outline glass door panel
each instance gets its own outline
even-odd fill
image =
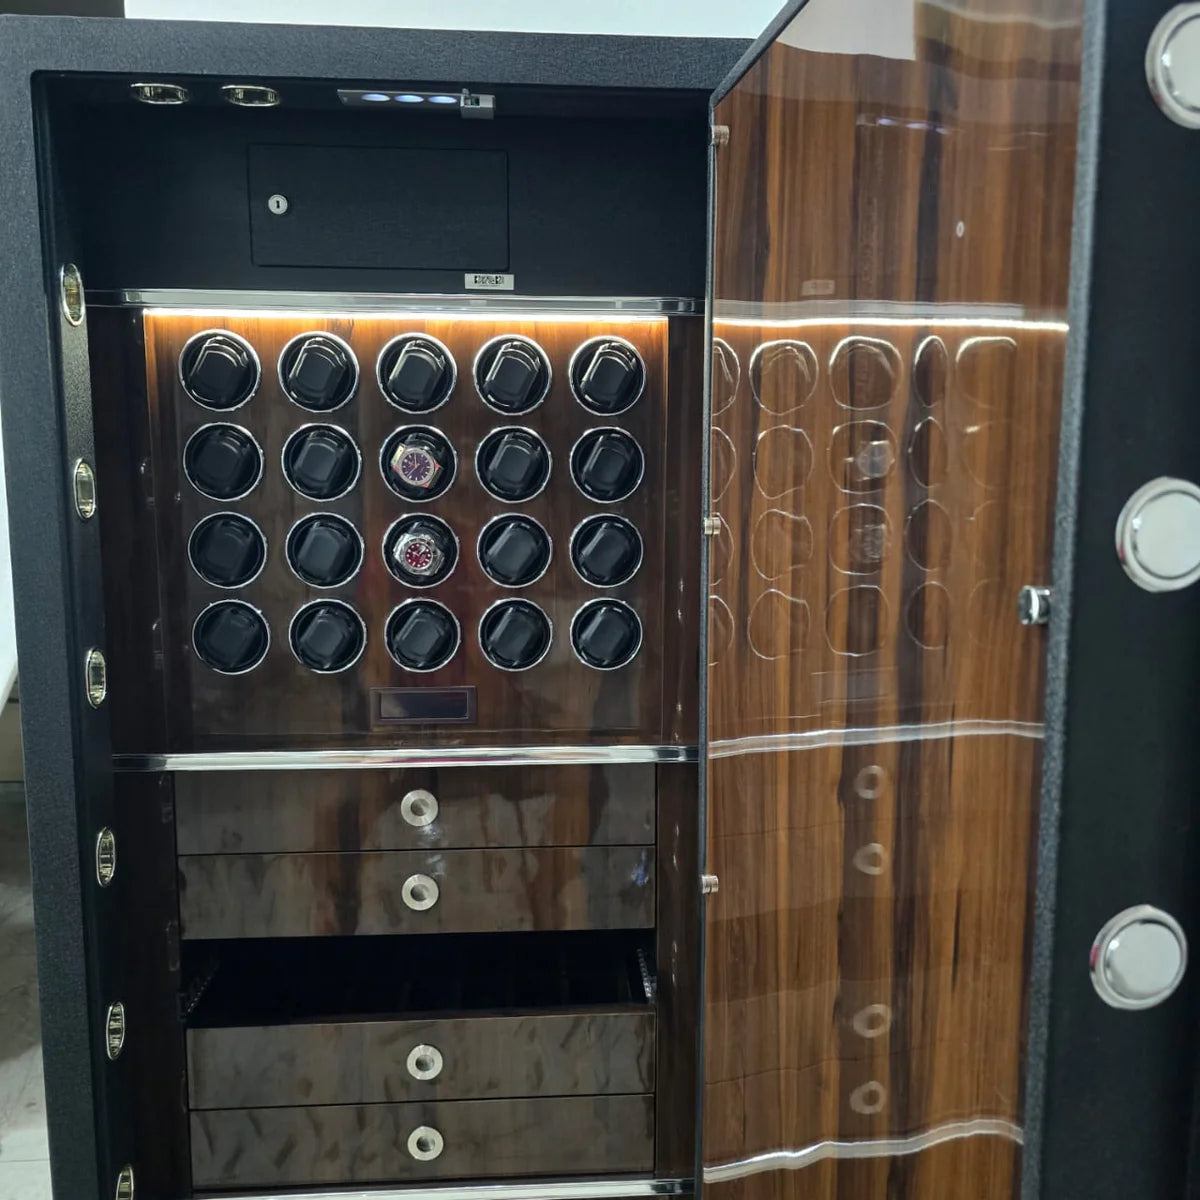
[[[1043,712],[1044,630],[1018,622],[1020,588],[1050,582],[1079,89],[1081,0],[989,5],[810,0],[715,107],[714,122],[730,132],[716,153],[710,506],[720,528],[710,541],[708,788],[708,868],[721,882],[707,909],[704,1181],[716,1197],[1009,1198],[1019,1184],[1023,1078]]]

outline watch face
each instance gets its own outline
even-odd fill
[[[428,451],[420,447],[400,444],[392,455],[391,465],[400,480],[412,487],[427,488],[432,486],[441,472],[441,466]]]
[[[393,552],[399,567],[412,574],[422,576],[432,575],[439,570],[444,560],[443,552],[429,536],[418,534],[408,534],[400,538]]]

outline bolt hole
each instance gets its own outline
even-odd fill
[[[432,1138],[427,1135],[422,1135],[417,1140],[418,1149],[423,1153],[430,1153],[434,1148],[435,1144]]]

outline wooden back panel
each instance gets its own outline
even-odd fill
[[[707,908],[704,1164],[706,1185],[719,1200],[818,1200],[1012,1196],[1019,1173],[1028,945],[1040,766],[1044,632],[1017,623],[1018,589],[1048,582],[1056,482],[1080,53],[1078,0],[1010,6],[1002,18],[984,4],[881,6],[877,23],[840,19],[836,0],[812,0],[715,110],[730,139],[717,152],[711,507],[722,523],[713,545],[710,599],[708,867],[721,881]]]

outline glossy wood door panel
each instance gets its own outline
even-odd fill
[[[151,310],[144,314],[147,386],[155,438],[153,477],[162,582],[161,620],[170,749],[184,750],[339,744],[358,745],[570,741],[588,737],[608,742],[679,740],[692,736],[694,709],[663,697],[663,665],[677,677],[690,671],[690,657],[679,648],[695,641],[675,594],[694,559],[674,528],[668,545],[666,513],[696,512],[697,455],[667,455],[668,402],[690,403],[668,376],[668,353],[697,356],[701,323],[694,318],[535,316],[374,316],[185,313]],[[189,399],[179,379],[179,355],[188,338],[207,329],[230,329],[246,339],[262,362],[262,382],[250,401],[228,413],[215,412]],[[358,391],[344,406],[327,413],[308,412],[284,396],[276,365],[285,344],[300,334],[324,331],[344,339],[359,361]],[[457,381],[445,405],[423,415],[403,412],[383,398],[375,366],[386,343],[402,333],[428,333],[446,344],[457,363]],[[484,343],[504,333],[528,336],[545,349],[553,377],[546,401],[524,416],[506,416],[486,406],[476,391],[471,366]],[[225,420],[249,430],[264,451],[262,480],[242,500],[207,500],[190,483],[180,467],[184,446],[198,427]],[[589,412],[572,396],[567,375],[572,354],[583,342],[599,335],[623,337],[637,346],[646,364],[646,391],[628,410],[610,418]],[[284,443],[295,430],[312,422],[336,425],[352,436],[362,456],[362,476],[345,496],[325,503],[306,500],[287,483],[280,463]],[[187,538],[200,519],[219,510],[239,512],[257,523],[268,541],[267,563],[258,578],[230,592],[205,583],[187,563]],[[314,512],[335,513],[351,521],[365,540],[365,564],[351,580],[335,588],[311,588],[289,569],[283,547],[295,521]],[[261,665],[242,675],[222,675],[201,663],[190,645],[193,623],[208,603],[239,598],[262,610],[272,642]],[[425,504],[401,499],[386,486],[380,468],[381,447],[392,432],[404,426],[431,426],[445,433],[457,453],[456,479],[446,492]],[[350,603],[367,625],[366,649],[356,664],[338,674],[320,674],[301,666],[289,648],[288,625],[301,605],[323,597]],[[540,433],[551,454],[551,472],[546,489],[524,503],[505,503],[486,492],[475,472],[475,451],[488,432],[509,425]],[[461,626],[462,646],[446,666],[429,672],[404,671],[389,656],[383,635],[389,614],[402,600],[428,598],[448,606]],[[611,425],[634,436],[645,455],[645,477],[627,499],[605,504],[587,498],[571,480],[570,452],[584,432]],[[458,541],[458,565],[444,581],[420,590],[400,584],[386,569],[381,546],[395,519],[417,512],[447,521]],[[486,522],[504,513],[520,513],[540,522],[552,540],[552,559],[544,576],[523,588],[506,588],[488,579],[477,560],[477,540]],[[645,543],[642,566],[626,584],[600,590],[583,580],[571,564],[570,535],[584,519],[598,513],[620,514],[636,525]],[[478,622],[493,603],[520,597],[540,605],[553,623],[553,642],[545,659],[527,671],[506,671],[489,664],[479,647]],[[612,671],[585,666],[571,649],[570,627],[580,606],[603,595],[629,602],[642,622],[642,648],[628,665]],[[389,724],[379,719],[379,688],[471,688],[474,714],[462,724]],[[695,382],[695,366],[678,383]]]
[[[629,847],[413,852],[184,856],[179,859],[182,936],[193,939],[256,938],[546,930],[651,928],[654,923],[654,856],[652,848]],[[405,886],[414,883],[416,908],[405,897]]]
[[[720,527],[710,546],[707,863],[721,884],[706,906],[704,1177],[717,1197],[1009,1198],[1019,1171],[1029,948],[1043,717],[1044,633],[1017,623],[1020,587],[1048,583],[1055,500],[1079,73],[1081,3],[1011,5],[1002,17],[978,4],[950,11],[920,0],[872,28],[840,18],[834,0],[810,0],[714,109],[730,138],[716,152],[710,508]]]
[[[212,1110],[191,1115],[193,1180],[197,1188],[270,1187],[485,1177],[494,1178],[650,1171],[653,1157],[653,1108],[651,1096],[629,1095],[546,1099],[354,1106]],[[423,1162],[408,1153],[409,1135],[422,1126],[438,1130],[445,1144],[440,1156]]]
[[[189,1096],[191,1109],[263,1107],[645,1093],[654,1091],[655,1037],[652,1011],[541,1014],[484,1018],[444,1018],[422,1021],[365,1021],[189,1030],[187,1039]]]
[[[589,766],[258,772],[180,773],[176,776],[176,823],[178,852],[183,855],[531,846],[649,845],[655,838],[655,767],[632,764]]]

